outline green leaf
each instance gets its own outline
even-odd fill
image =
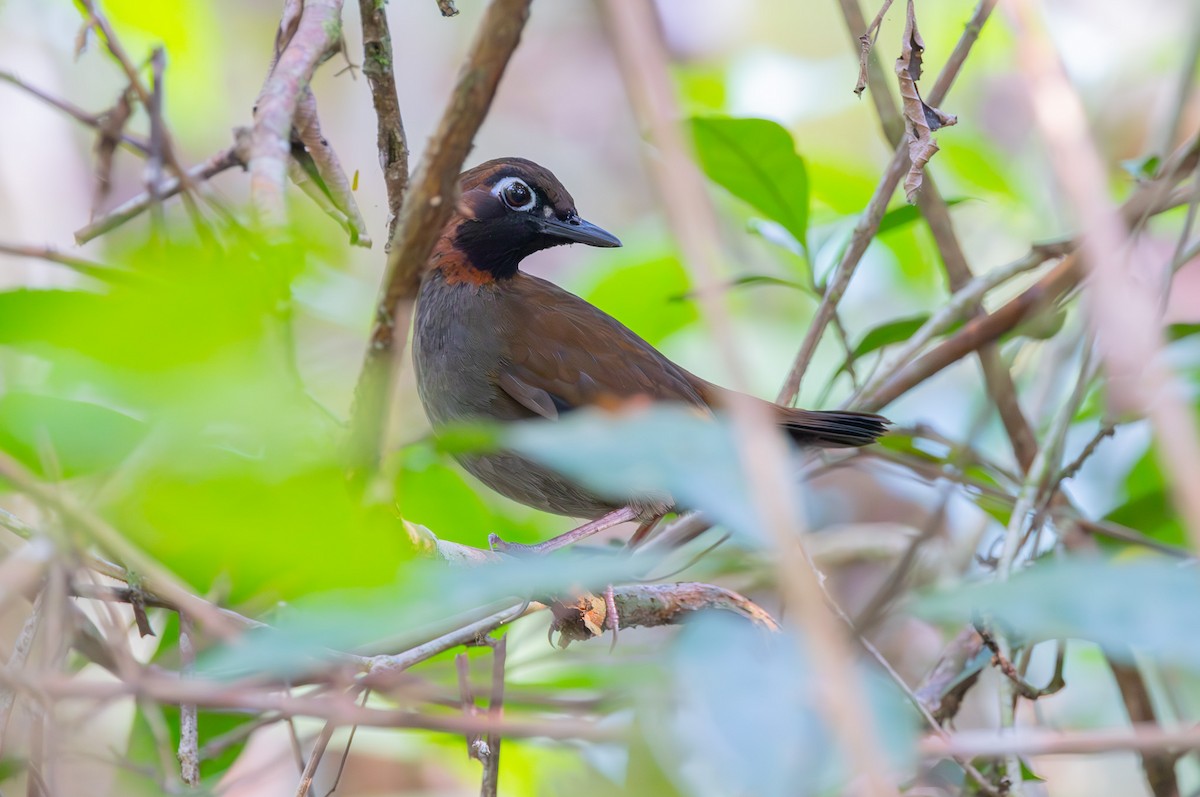
[[[673,496],[681,506],[702,510],[717,522],[749,539],[761,539],[761,525],[749,499],[733,433],[725,421],[698,416],[695,412],[677,406],[655,405],[643,411],[618,415],[592,410],[578,410],[553,423],[535,421],[518,424],[505,430],[505,448],[516,450],[620,503],[634,497]]]
[[[1126,501],[1106,515],[1104,519],[1135,529],[1161,542],[1187,549],[1189,542],[1185,527],[1175,508],[1165,479],[1158,461],[1158,452],[1152,444],[1143,456],[1137,460],[1125,478]]]
[[[1168,342],[1174,342],[1196,334],[1200,331],[1200,324],[1196,323],[1177,323],[1168,325],[1165,331],[1165,335]]]
[[[1032,642],[1063,638],[1085,639],[1100,645],[1113,656],[1129,661],[1135,651],[1155,657],[1159,662],[1200,671],[1200,634],[1191,633],[1196,627],[1196,607],[1200,605],[1200,574],[1192,567],[1148,556],[1126,563],[1084,559],[1038,563],[1005,582],[984,583],[939,592],[917,600],[916,613],[936,621],[959,624],[984,615],[1008,631]]]
[[[10,392],[0,397],[0,447],[43,478],[68,478],[108,471],[124,460],[146,434],[146,425],[139,420],[101,405],[21,392]]]
[[[904,204],[886,212],[880,221],[877,233],[879,235],[915,222],[922,218],[920,208],[915,205]],[[966,198],[959,197],[948,199],[944,202],[949,208],[965,202]]]
[[[803,159],[797,154],[791,134],[778,123],[764,119],[711,117],[698,117],[691,120],[698,161],[708,177],[766,217],[782,226],[806,249],[809,209],[808,179]]]
[[[907,340],[921,328],[930,318],[930,314],[924,313],[887,322],[870,330],[862,339],[853,351],[853,359],[856,360],[867,354],[891,344]]]
[[[581,588],[599,591],[607,585],[636,577],[633,564],[623,557],[569,555],[548,557],[507,558],[485,567],[446,567],[445,562],[419,559],[407,562],[388,585],[366,588],[349,588],[308,595],[280,608],[270,619],[271,626],[249,632],[228,645],[207,652],[197,663],[197,671],[212,678],[237,678],[259,674],[290,676],[334,661],[334,651],[350,651],[387,642],[388,647],[399,651],[420,643],[462,623],[463,619],[488,614],[525,599],[543,599],[562,594],[577,594]],[[375,553],[361,548],[357,557],[364,561]]]
[[[690,280],[687,272],[678,258],[672,255],[634,263],[606,271],[591,289],[581,294],[586,300],[617,318],[649,342],[656,345],[669,335],[695,322],[699,316],[695,305],[672,300],[688,293],[690,289]]]
[[[649,744],[658,751],[681,793],[774,796],[837,794],[852,775],[823,717],[823,693],[805,646],[789,634],[766,634],[742,621],[710,614],[700,616],[685,627],[666,665],[672,677],[659,694],[643,701],[643,722]],[[908,761],[915,736],[915,715],[890,685],[859,671],[862,690],[873,716],[859,718],[875,729],[892,767]]]

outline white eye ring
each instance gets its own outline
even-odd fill
[[[534,208],[537,202],[537,194],[526,182],[519,178],[510,176],[500,179],[490,193],[503,201],[511,209],[517,211],[528,211]],[[507,190],[514,185],[520,185],[529,193],[529,200],[520,206],[512,205],[507,198]]]

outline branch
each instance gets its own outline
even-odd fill
[[[276,58],[256,101],[248,164],[251,178],[251,198],[262,222],[270,228],[282,227],[286,219],[284,191],[291,149],[291,132],[298,105],[317,67],[340,42],[342,0],[287,0],[276,39]]]
[[[492,683],[487,712],[489,719],[494,722],[501,722],[503,715],[503,707],[507,650],[507,635],[498,638],[493,646],[493,662]],[[481,797],[497,797],[498,787],[501,736],[497,733],[491,733],[486,738],[487,753],[483,758],[483,775],[481,785]]]
[[[1091,137],[1082,103],[1066,76],[1053,43],[1037,21],[1037,12],[1027,0],[1014,2],[1013,22],[1018,34],[1019,61],[1029,87],[1036,121],[1052,155],[1051,163],[1066,194],[1076,207],[1083,227],[1081,249],[1091,276],[1085,294],[1088,320],[1096,333],[1098,346],[1106,367],[1113,401],[1122,408],[1146,414],[1155,430],[1163,466],[1174,501],[1183,518],[1194,549],[1200,550],[1200,493],[1189,487],[1200,482],[1200,441],[1192,409],[1184,403],[1178,383],[1162,355],[1163,341],[1155,301],[1129,274],[1123,253],[1133,251],[1118,211],[1107,199],[1107,176]],[[1104,328],[1120,321],[1120,329]]]
[[[994,757],[1006,754],[1025,756],[1087,754],[1126,751],[1146,752],[1200,750],[1200,725],[1168,730],[1150,723],[1138,723],[1127,729],[1068,732],[1042,731],[1023,729],[1018,733],[998,736],[993,731],[969,731],[952,734],[949,738],[929,737],[919,742],[918,749],[923,756],[937,758],[952,755],[967,757]]]
[[[803,377],[829,322],[856,268],[876,233],[889,201],[901,179],[908,172],[909,160],[907,142],[901,141],[896,147],[892,158],[868,205],[855,229],[851,240],[836,269],[777,398],[779,404],[792,404],[798,396]],[[958,73],[966,56],[978,35],[978,27],[987,16],[996,0],[983,0],[953,51],[957,56],[946,62],[928,98],[929,105],[937,106],[941,103]],[[873,90],[872,97],[885,97],[891,103],[891,96]],[[859,10],[858,19],[863,19]]]
[[[670,584],[621,586],[613,588],[613,597],[622,628],[633,627],[654,627],[680,624],[695,612],[707,610],[731,611],[771,631],[779,631],[779,625],[766,611],[750,600],[731,590],[705,583],[686,582]],[[588,640],[602,635],[605,631],[606,608],[603,598],[593,595],[584,595],[570,603],[557,603],[551,606],[554,618],[549,630],[560,634],[559,647],[566,648],[571,642]]]
[[[0,70],[0,80],[8,83],[22,90],[65,113],[83,124],[98,130],[102,130],[107,114],[95,114],[89,113],[72,104],[48,94],[24,81],[11,72]],[[149,153],[149,144],[144,138],[121,130],[118,140],[137,153],[144,155]]]
[[[363,36],[363,72],[367,77],[377,121],[377,144],[388,201],[387,232],[385,239],[385,252],[390,251],[404,196],[409,181],[408,164],[409,150],[400,110],[393,66],[393,52],[385,5],[373,0],[359,0],[359,4]]]
[[[156,193],[146,192],[132,198],[75,232],[74,237],[77,244],[82,245],[112,230],[144,212],[156,202],[174,196],[186,188],[185,183],[176,177],[164,180],[159,186]],[[250,132],[240,127],[235,133],[237,140],[235,145],[219,152],[186,172],[188,184],[202,182],[220,173],[236,166],[246,167],[249,156]]]
[[[405,199],[394,234],[390,239],[387,266],[370,341],[356,388],[349,435],[351,468],[374,468],[386,435],[385,413],[409,325],[411,310],[429,254],[451,215],[458,190],[458,176],[478,130],[486,116],[500,80],[521,37],[532,0],[493,0],[484,14],[447,107],[414,175],[412,189]]]
[[[128,541],[114,528],[105,521],[77,504],[72,498],[59,490],[42,484],[18,462],[5,453],[0,452],[0,476],[41,505],[56,512],[65,522],[77,528],[91,538],[104,550],[138,573],[149,590],[174,603],[180,610],[203,622],[207,629],[219,636],[228,637],[237,631],[236,624],[216,606],[196,596],[172,574]]]
[[[495,720],[485,714],[470,718],[454,715],[418,713],[407,708],[399,709],[372,708],[359,705],[347,696],[325,696],[295,695],[284,692],[265,692],[258,685],[239,686],[220,681],[170,678],[145,669],[135,681],[92,681],[50,672],[32,677],[0,670],[0,685],[43,697],[59,700],[109,701],[124,697],[142,698],[169,704],[193,703],[200,707],[258,713],[274,712],[284,717],[314,717],[342,726],[352,725],[426,730],[458,735],[469,733],[498,733],[511,738],[549,737],[605,741],[624,740],[628,728],[589,721],[563,720],[535,720],[529,721]]]

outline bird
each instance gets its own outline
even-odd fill
[[[543,249],[577,243],[595,247],[621,247],[618,237],[579,216],[572,196],[550,170],[520,157],[490,160],[460,174],[458,200],[427,261],[416,302],[412,353],[420,400],[435,431],[456,423],[556,420],[578,409],[638,400],[679,404],[709,413],[727,407],[733,394],[677,365],[619,321],[583,299],[518,267],[524,258]],[[639,497],[624,505],[594,493],[565,477],[509,450],[456,455],[461,465],[488,487],[517,502],[543,511],[592,521],[589,532],[627,520],[650,521],[672,508],[669,497]],[[872,443],[886,431],[889,421],[879,415],[846,411],[818,411],[785,407],[762,401],[780,428],[802,447],[857,447]]]

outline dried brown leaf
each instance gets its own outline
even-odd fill
[[[88,18],[81,26],[75,37],[73,53],[77,61],[85,51],[87,46],[89,33],[93,30],[95,24],[94,19]]]
[[[94,149],[96,160],[96,186],[94,191],[91,211],[93,218],[112,189],[112,174],[115,152],[120,143],[124,129],[133,112],[133,87],[128,87],[119,97],[114,106],[99,117],[98,135]]]
[[[924,43],[918,29],[915,14],[914,0],[908,0],[905,25],[900,54],[895,69],[898,76],[904,116],[909,137],[909,151],[911,166],[905,180],[905,192],[908,203],[914,203],[923,182],[924,167],[939,149],[931,134],[933,130],[956,124],[957,118],[925,103],[921,98],[916,83],[921,78]]]
[[[884,16],[894,0],[884,0],[878,13],[868,28],[858,39],[860,45],[859,62],[859,76],[854,91],[859,97],[867,87],[869,78],[869,59],[871,50],[878,35]]]

